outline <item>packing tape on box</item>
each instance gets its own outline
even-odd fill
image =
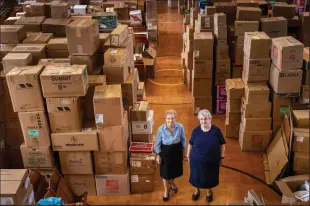
[[[81,20],[77,25],[76,31],[76,35],[78,38],[82,37],[81,30],[80,26],[81,27],[87,20]]]

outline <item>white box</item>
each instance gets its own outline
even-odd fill
[[[130,21],[132,25],[137,25],[142,24],[142,15],[141,10],[133,10],[135,11],[130,11]]]
[[[75,5],[73,8],[74,13],[77,14],[84,14],[84,16],[87,12],[87,5]]]
[[[147,121],[133,121],[131,122],[132,126],[132,134],[151,134],[153,133],[154,117],[154,111],[150,109],[148,119]]]

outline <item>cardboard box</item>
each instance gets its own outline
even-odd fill
[[[96,187],[97,195],[101,196],[102,195],[107,196],[111,196],[111,195],[115,196],[126,195],[130,195],[130,187],[129,176],[128,174],[114,175],[111,174],[107,175],[96,175],[95,177],[96,183]]]
[[[26,35],[27,30],[26,30],[25,26],[21,25],[2,25],[0,26],[1,44],[16,44],[20,43],[26,38],[27,34]]]
[[[47,49],[50,50],[64,50],[68,51],[68,45],[67,38],[54,38],[50,40],[49,41],[47,44]]]
[[[214,28],[214,35],[215,35],[217,39],[227,39],[227,26],[218,26]]]
[[[225,108],[227,109],[226,115],[225,124],[232,125],[230,126],[234,125],[236,126],[237,124],[238,128],[240,126],[241,118],[241,113],[239,108],[239,111],[235,112],[231,112],[227,110],[229,109]]]
[[[238,138],[239,136],[239,127],[240,126],[232,125],[225,124],[225,137],[228,138]]]
[[[301,128],[309,128],[309,110],[293,110],[294,121],[296,126],[296,127]]]
[[[214,6],[206,6],[205,9],[205,13],[208,15],[214,15],[216,12],[217,14],[216,7]]]
[[[42,86],[43,96],[46,97],[56,97],[85,96],[88,88],[88,81],[87,70],[86,65],[73,65],[68,67],[50,66],[46,66],[42,73],[41,72],[40,78]]]
[[[66,26],[72,22],[72,20],[70,19],[57,19],[47,18],[42,24],[42,32],[47,33],[54,33],[52,34],[56,37],[66,37]]]
[[[154,111],[150,109],[149,114],[147,121],[132,121],[132,125],[131,123],[132,129],[132,134],[153,134],[154,115]]]
[[[225,13],[227,17],[227,25],[233,25],[235,20],[236,20],[236,16],[237,4],[236,6],[235,2],[215,2],[214,5],[216,7],[217,13]]]
[[[247,32],[245,33],[244,50],[244,54],[248,57],[252,59],[267,58],[269,58],[269,53],[271,45],[271,39],[263,32]]]
[[[134,193],[139,193],[150,192],[154,191],[155,184],[154,182],[155,176],[153,175],[148,175],[139,174],[135,175],[131,175],[131,192]]]
[[[260,8],[256,7],[246,7],[238,6],[237,8],[237,12],[236,16],[237,20],[242,21],[260,21],[262,14],[262,12]]]
[[[94,159],[95,171],[97,175],[110,174],[126,174],[128,169],[128,153],[127,151],[125,152],[94,152]]]
[[[269,117],[270,118],[246,118],[242,119],[243,129],[246,131],[269,131],[271,128],[271,120],[273,120]]]
[[[3,58],[14,49],[17,45],[15,44],[0,44],[0,60],[1,62]]]
[[[192,86],[193,96],[210,96],[212,93],[212,79],[200,78],[193,78],[193,84]]]
[[[212,33],[207,32],[205,33],[194,33],[194,58],[198,60],[212,60],[213,58],[213,42],[214,42],[213,38]]]
[[[41,65],[45,67],[48,66],[61,66],[59,67],[66,66],[70,66],[70,59],[66,58],[56,58],[52,59],[40,59],[38,65]]]
[[[37,147],[33,147],[29,148],[24,144],[23,143],[20,147],[21,152],[25,168],[53,168],[54,164],[54,157],[52,153],[51,149],[49,146]]]
[[[8,85],[13,106],[14,112],[31,111],[40,111],[44,110],[44,107],[42,95],[39,79],[38,77],[41,72],[43,68],[42,66],[27,66],[23,67],[16,67],[9,72],[6,76],[6,78]]]
[[[227,100],[216,100],[216,114],[225,114],[226,112],[226,104]]]
[[[127,50],[123,48],[109,48],[104,54],[104,60],[105,66],[119,66],[128,65],[129,61],[127,53]]]
[[[197,115],[198,115],[198,112],[203,109],[208,109],[206,110],[212,111],[213,107],[212,102],[212,98],[211,93],[209,96],[195,97],[193,97],[194,114]]]
[[[278,122],[282,122],[284,118],[284,114],[286,114],[289,112],[289,108],[292,102],[292,98],[289,97],[279,96],[275,93],[273,93],[273,99],[272,106],[273,104],[272,115],[273,121]]]
[[[306,34],[310,34],[310,30],[308,26],[306,25],[309,25],[310,21],[310,17],[309,12],[301,12],[303,13],[299,13],[299,17],[301,25],[301,33],[305,35]]]
[[[223,13],[215,13],[214,16],[214,24],[216,27],[219,26],[226,26],[226,15]]]
[[[36,2],[38,3],[34,3],[30,5],[31,9],[31,16],[46,16],[46,7],[44,3],[42,3]]]
[[[281,70],[272,64],[270,70],[270,78],[269,82],[273,90],[278,94],[298,94],[299,96],[301,86],[302,76],[302,71],[301,69],[287,70]],[[286,84],[289,80],[290,84]]]
[[[135,103],[132,108],[130,113],[131,119],[131,121],[147,121],[147,119],[149,115],[149,103],[145,101],[141,101],[136,103]]]
[[[226,73],[230,72],[230,59],[225,59],[223,60],[217,60],[216,63],[216,71],[217,75],[219,73]]]
[[[69,18],[70,14],[70,8],[68,4],[69,3],[53,3],[53,5],[52,3],[50,7],[51,9],[51,17],[54,19],[65,19]]]
[[[81,131],[82,123],[81,103],[81,99],[77,97],[73,97],[71,98],[46,98],[46,101],[49,119],[51,132],[54,133],[79,132]]]
[[[216,88],[216,99],[219,100],[225,100],[227,97],[226,91],[225,89],[225,85],[217,85]]]
[[[87,65],[87,72],[88,74],[92,74],[97,71],[100,70],[102,70],[103,62],[104,60],[103,55],[100,55],[96,53],[95,54],[91,56],[79,55],[70,55],[70,61],[71,65]]]
[[[237,0],[236,2],[237,6],[244,7],[259,7],[259,2],[256,2],[248,0]]]
[[[38,16],[34,17],[23,17],[17,20],[14,25],[24,25],[25,30],[28,32],[39,32],[43,29],[41,27],[43,22],[45,21],[46,17],[44,16]]]
[[[99,35],[99,29],[98,22],[95,20],[91,20],[86,19],[82,20],[76,20],[72,22],[68,25],[66,27],[66,36],[68,40],[68,45],[69,53],[72,55],[78,54],[79,55],[92,55],[98,50],[100,42]]]
[[[114,29],[118,26],[117,19],[117,13],[113,12],[98,12],[100,13],[95,13],[92,17],[92,19],[94,19],[98,21],[99,27],[99,31],[102,32],[107,31],[113,29]]]
[[[255,103],[264,102],[268,102],[269,98],[270,91],[267,85],[268,84],[250,83],[246,85],[245,86],[245,101],[248,103]]]
[[[194,60],[193,71],[193,78],[208,78],[208,79],[212,78],[213,66],[213,61],[211,60]]]
[[[273,7],[272,11],[272,15],[275,17],[281,17],[281,16],[285,18],[293,18],[295,16],[296,12],[296,5],[292,4],[275,4]]]
[[[148,142],[148,143],[152,141],[153,136],[150,134],[133,134],[132,137],[132,141],[137,142]]]
[[[214,27],[214,15],[198,14],[198,25],[201,31],[201,29],[213,29]]]
[[[272,17],[268,18],[262,18],[261,21],[261,31],[266,33],[270,38],[274,38],[287,36],[287,33],[288,21],[286,18],[282,17]]]
[[[125,113],[123,117],[123,122],[121,125],[109,126],[98,129],[99,148],[101,152],[123,152],[128,150],[127,141],[128,143],[128,123],[127,112],[123,112]]]
[[[93,168],[92,157],[91,152],[59,152],[60,163],[61,167],[62,174],[93,174]]]
[[[149,175],[153,174],[154,176],[156,169],[156,160],[155,162],[156,157],[154,154],[142,153],[131,153],[130,162],[130,168],[131,174],[142,174],[146,175],[149,174]]]
[[[122,90],[123,104],[125,108],[131,106],[133,106],[137,101],[137,86],[138,88],[137,80],[136,75],[137,77],[137,71],[135,70],[130,74],[129,74],[125,82],[121,86]]]
[[[118,25],[120,26],[116,26],[118,27],[112,31],[110,35],[110,44],[114,46],[118,46],[118,45],[122,44],[122,43],[128,36],[128,26],[126,25]]]
[[[47,119],[44,112],[42,111],[38,111],[34,112],[19,112],[18,114],[25,142],[26,147],[32,147],[49,146],[51,145],[49,127]]]
[[[292,151],[295,152],[309,152],[309,130],[307,129],[298,128],[294,128],[293,131],[294,138],[293,136]]]
[[[224,45],[219,46],[221,45],[217,45],[216,48],[216,59],[219,60],[229,59],[229,55],[228,52],[229,50],[228,45],[222,46]]]
[[[79,132],[57,133],[52,133],[51,136],[53,151],[80,151],[78,152],[87,151],[98,151],[99,149],[97,130],[94,126],[83,125],[84,128]]]
[[[66,58],[70,55],[69,54],[68,50],[47,50],[47,57],[50,58]]]
[[[17,20],[21,18],[22,17],[8,17],[4,22],[5,25],[14,25]]]
[[[122,99],[121,85],[108,85],[106,86],[97,86],[95,87],[94,98],[94,106],[95,118],[97,127],[111,126],[118,125],[123,125],[124,113]]]
[[[96,196],[96,188],[95,179],[94,175],[74,175],[68,174],[70,175],[64,175],[64,178],[68,184],[69,188],[77,195],[82,195],[87,192],[87,194],[92,196]]]
[[[228,112],[240,112],[241,110],[241,99],[229,99],[228,97],[227,101],[226,106]]]
[[[238,78],[239,79],[227,79],[225,83],[226,92],[227,96],[227,99],[241,99],[244,95],[244,90],[245,92],[244,86],[245,88],[244,81],[243,83],[242,79]]]
[[[30,205],[34,204],[33,191],[32,186],[29,186],[28,189],[25,189],[21,183],[21,181],[1,181],[1,189],[2,187],[1,194],[1,199],[3,206],[4,204],[9,205],[9,204],[16,205]],[[31,194],[32,194],[30,199],[29,197],[30,195]]]
[[[27,38],[23,41],[24,45],[25,43],[28,44],[47,44],[53,37],[53,33],[32,33],[27,36]]]
[[[273,64],[277,67],[282,70],[297,69],[302,68],[303,54],[303,44],[301,43],[297,40],[290,36],[285,37],[273,38],[272,41],[271,57]]]
[[[302,89],[301,93],[300,102],[303,104],[308,104],[309,102],[309,86],[307,85],[302,85]]]
[[[270,66],[270,62],[271,62],[270,58],[254,59],[250,59],[249,57],[245,56],[244,59],[244,65],[242,74],[242,78],[245,83],[252,82],[266,82],[269,80]]]
[[[243,97],[241,101],[242,105],[242,114],[244,118],[266,118],[270,117],[271,109],[271,102],[267,102],[251,103],[247,103]],[[259,107],[257,106],[259,103]]]
[[[235,36],[245,35],[243,34],[246,32],[254,32],[259,30],[259,22],[257,21],[236,21],[234,22],[234,26]]]
[[[253,151],[251,152],[265,151],[268,147],[271,140],[272,131],[244,131],[243,127],[244,126],[240,125],[239,138],[239,142],[241,149],[241,151],[246,152],[248,152]]]
[[[244,57],[245,56],[243,50],[243,46],[244,48],[243,44],[239,44],[233,43],[232,57],[233,59],[234,65],[243,65]]]
[[[32,54],[33,64],[35,65],[40,61],[38,60],[42,59],[46,58],[46,44],[19,44],[10,52],[15,53],[30,53]]]
[[[31,65],[33,64],[32,58],[32,54],[30,53],[8,53],[2,60],[4,74],[6,74],[11,71],[14,67],[19,67]]]
[[[298,172],[309,173],[310,169],[309,166],[309,162],[310,156],[309,158],[309,153],[305,152],[307,153],[299,152],[294,152],[294,161],[293,170]]]
[[[110,84],[123,84],[126,80],[128,76],[128,64],[124,64],[120,66],[115,66],[105,65],[103,69],[104,71],[105,76],[106,74],[107,82]]]

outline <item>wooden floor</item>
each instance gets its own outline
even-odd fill
[[[183,83],[182,70],[180,62],[180,56],[182,48],[182,16],[178,12],[178,0],[172,0],[170,1],[158,1],[158,8],[159,30],[160,33],[157,49],[158,58],[157,63],[156,78],[148,81],[146,86],[147,100],[151,105],[151,109],[155,110],[155,122],[154,131],[156,132],[158,127],[164,123],[164,111],[168,109],[175,109],[178,114],[177,121],[184,125],[187,140],[189,139],[192,129],[199,124],[197,117],[193,115],[193,111],[191,94]],[[233,170],[221,166],[220,175],[220,183],[218,187],[214,189],[214,200],[211,204],[215,205],[231,203],[242,203],[244,197],[249,189],[253,189],[264,197],[268,202],[279,205],[281,197],[271,189],[264,184],[248,176]],[[126,196],[110,197],[101,196],[93,197],[89,197],[88,204],[153,204],[206,204],[205,197],[205,190],[199,200],[195,202],[190,199],[194,190],[188,181],[189,177],[189,165],[187,161],[184,164],[184,175],[175,181],[179,189],[178,193],[172,195],[167,203],[163,203],[162,199],[163,193],[163,185],[158,173],[157,175],[155,191],[150,193]],[[224,165],[244,171],[264,180],[264,173],[261,153],[249,153],[241,152],[239,147],[238,140],[226,139],[226,152]],[[213,123],[220,127],[224,131],[225,116],[213,116]]]

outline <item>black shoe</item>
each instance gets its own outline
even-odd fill
[[[177,193],[178,192],[178,189],[175,184],[172,184],[170,186],[172,191],[175,193]],[[172,185],[174,185],[172,186]],[[173,187],[174,186],[174,187]]]
[[[170,188],[168,191],[168,196],[167,197],[163,196],[163,201],[165,202],[169,200]]]
[[[197,194],[193,193],[192,198],[193,202],[194,201],[198,200],[200,195],[200,191],[199,190]]]
[[[206,199],[208,202],[212,202],[213,200],[213,192],[211,192],[211,195],[207,195],[206,198]]]

